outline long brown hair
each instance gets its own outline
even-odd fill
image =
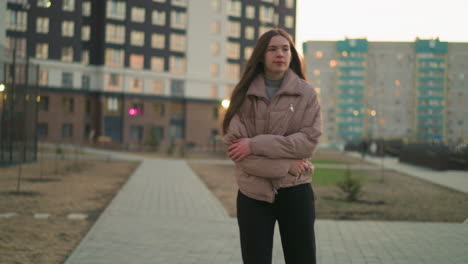
[[[302,58],[298,54],[291,36],[286,31],[276,28],[278,29],[273,29],[266,32],[259,38],[256,44],[251,56],[246,65],[241,76],[240,80],[235,87],[232,93],[229,106],[226,112],[223,122],[223,133],[226,134],[231,120],[238,111],[244,100],[248,89],[251,83],[258,74],[264,73],[264,57],[268,46],[272,37],[280,35],[286,38],[289,42],[291,54],[291,61],[289,67],[291,69],[301,78],[305,80],[304,67]]]

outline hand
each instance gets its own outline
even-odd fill
[[[242,139],[234,140],[232,144],[228,147],[228,154],[229,158],[235,162],[239,162],[241,161],[247,156],[251,154],[250,143],[248,138],[244,138]]]
[[[293,160],[292,162],[291,160],[290,166],[289,173],[295,176],[298,176],[305,172],[310,166],[308,163],[302,160]]]

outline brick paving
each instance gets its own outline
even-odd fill
[[[206,187],[182,160],[169,160],[142,158],[114,152],[112,158],[119,159],[137,159],[143,161],[139,167],[97,221],[66,262],[66,264],[133,263],[140,264],[159,263],[181,264],[190,263],[241,263],[237,225],[236,220],[228,217],[222,206]],[[329,263],[386,263],[399,264],[438,263],[457,264],[468,263],[468,224],[393,222],[318,220],[316,224],[318,248],[318,263],[324,264]],[[284,263],[278,232],[275,232],[274,264]]]

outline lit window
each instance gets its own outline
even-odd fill
[[[106,101],[107,110],[111,112],[117,112],[119,108],[119,102],[118,98],[114,97],[108,97]]]
[[[286,7],[291,9],[294,8],[295,0],[287,0],[285,1]]]
[[[210,67],[210,72],[212,77],[217,77],[219,74],[219,65],[217,64],[211,64]]]
[[[166,23],[166,13],[164,11],[160,11],[156,10],[152,12],[152,24],[155,25],[165,25]]]
[[[41,69],[39,69],[39,74],[38,85],[43,86],[47,86],[48,84],[48,71],[44,69],[39,68]]]
[[[90,39],[90,26],[82,26],[82,30],[81,37],[83,41],[89,41]]]
[[[322,58],[323,57],[323,53],[321,51],[317,51],[316,54],[316,58]]]
[[[285,26],[289,28],[293,28],[294,26],[294,17],[289,15],[285,16]]]
[[[82,64],[86,64],[85,65],[89,64],[89,50],[82,50],[82,61],[81,59]]]
[[[250,19],[254,19],[255,17],[255,6],[247,5],[246,8],[246,18]]]
[[[27,13],[22,11],[16,11],[10,10],[8,9],[6,13],[7,29],[8,30],[22,31],[26,31],[27,25]]]
[[[124,65],[124,51],[119,49],[106,48],[105,55],[105,62],[106,66],[115,67],[123,67]]]
[[[236,64],[228,63],[226,66],[226,77],[231,80],[236,80],[239,78],[240,68],[238,64]]]
[[[83,2],[82,5],[82,15],[86,17],[89,17],[91,14],[91,2]]]
[[[73,48],[71,47],[63,47],[62,49],[61,56],[61,60],[67,62],[72,62],[73,60]]]
[[[272,29],[271,27],[260,26],[259,29],[259,34],[260,36],[264,34],[266,32]]]
[[[241,1],[231,0],[229,0],[228,3],[228,13],[230,16],[234,16],[239,17],[241,16]]]
[[[49,31],[49,18],[45,17],[38,17],[36,21],[36,32],[39,33],[48,33]]]
[[[72,21],[63,21],[62,24],[62,36],[67,37],[73,37],[74,33],[74,22]]]
[[[173,73],[184,73],[185,71],[185,58],[176,56],[171,56],[170,59],[170,72]]]
[[[131,40],[130,38],[131,45],[136,46],[144,46],[145,39],[145,35],[143,31],[132,31],[131,34]]]
[[[220,22],[218,21],[213,21],[211,24],[211,32],[214,33],[219,33],[220,31]]]
[[[211,55],[215,56],[218,55],[219,55],[220,48],[218,43],[214,42],[216,43],[211,43],[210,50],[211,48]]]
[[[161,34],[152,34],[151,44],[152,48],[164,49],[165,47],[165,35]]]
[[[261,6],[260,9],[260,20],[264,22],[268,22],[272,23],[273,21],[274,10],[273,7]]]
[[[130,57],[130,68],[135,69],[143,69],[144,65],[144,55],[136,54],[131,54]]]
[[[174,6],[180,6],[184,7],[187,6],[187,0],[172,0],[171,3]]]
[[[337,61],[335,60],[330,60],[329,66],[332,68],[336,67],[337,65]]]
[[[240,55],[239,56],[240,44],[238,43],[228,42],[227,47],[227,57],[231,59],[239,59]]]
[[[244,59],[246,60],[250,59],[250,57],[253,52],[253,47],[245,47],[244,52]]]
[[[160,57],[152,57],[151,60],[151,69],[152,71],[156,71],[160,72],[164,71],[164,58]]]
[[[125,16],[126,8],[126,1],[107,0],[106,11],[106,17],[112,19],[121,20],[125,20],[126,14]]]
[[[51,3],[51,0],[37,0],[37,7],[42,7],[46,8],[50,7]]]
[[[152,92],[155,94],[161,95],[164,94],[164,81],[160,80],[153,80],[152,83]]]
[[[177,34],[171,34],[170,39],[170,49],[173,51],[178,51],[182,52],[185,51],[186,47],[186,37],[185,35]]]
[[[133,7],[131,10],[131,21],[133,22],[144,23],[145,21],[145,9],[143,8],[137,7]]]
[[[253,26],[246,26],[245,29],[245,38],[251,40],[253,40],[255,37],[255,30]]]
[[[218,87],[216,85],[212,85],[210,91],[211,89],[210,96],[212,98],[217,98],[218,96]]]
[[[185,29],[186,27],[186,13],[184,12],[172,11],[171,14],[171,26],[172,28],[181,29]]]
[[[241,29],[240,22],[229,21],[228,24],[228,36],[231,37],[236,38],[240,38]]]
[[[65,11],[74,11],[75,7],[74,8],[75,2],[75,0],[63,0],[63,8],[61,8]]]
[[[139,79],[136,78],[131,81],[131,91],[134,92],[142,92],[143,90],[143,81],[140,79]]]
[[[107,24],[106,27],[106,42],[109,43],[120,44],[124,44],[125,42],[125,26],[111,24]]]
[[[167,1],[165,0],[152,0],[153,2],[164,3]]]
[[[48,44],[46,43],[37,43],[36,46],[36,58],[39,59],[48,59]]]

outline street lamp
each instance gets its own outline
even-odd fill
[[[227,109],[228,108],[230,104],[230,100],[228,99],[224,99],[223,101],[222,99],[221,106],[225,109]]]

